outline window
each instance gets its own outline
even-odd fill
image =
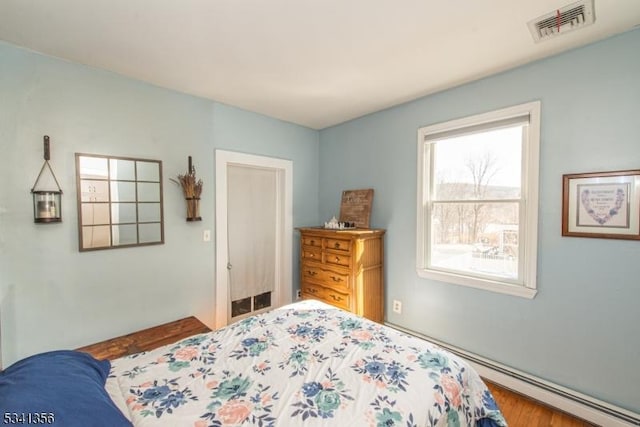
[[[530,298],[535,296],[536,286],[539,132],[540,102],[533,102],[513,107],[421,128],[418,132],[418,186],[417,271],[421,277]]]

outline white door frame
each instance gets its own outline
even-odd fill
[[[215,329],[226,326],[228,322],[230,308],[227,265],[228,259],[227,200],[227,167],[232,165],[275,169],[277,190],[276,201],[278,222],[276,233],[276,263],[275,292],[277,299],[271,304],[275,308],[292,302],[292,250],[293,228],[292,193],[293,164],[291,160],[280,159],[223,150],[215,150],[216,178],[216,274],[215,297]]]

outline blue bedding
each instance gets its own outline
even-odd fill
[[[66,350],[43,353],[29,357],[17,362],[0,373],[0,413],[4,417],[0,422],[9,425],[48,425],[70,427],[108,427],[131,426],[131,424],[114,404],[105,390],[104,385],[110,370],[110,362],[97,360],[85,353]]]

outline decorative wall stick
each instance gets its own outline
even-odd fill
[[[185,175],[180,174],[177,176],[177,180],[171,178],[171,180],[182,186],[183,193],[187,204],[187,221],[201,221],[199,209],[200,198],[203,186],[202,180],[196,178],[196,170],[192,163],[192,157],[188,155],[188,171]]]

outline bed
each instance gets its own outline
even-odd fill
[[[181,426],[389,426],[507,426],[505,421],[489,391],[476,372],[463,360],[432,344],[317,301],[306,300],[243,320],[216,331],[196,335],[154,350],[112,360],[109,367],[82,352],[51,352],[58,356],[75,357],[99,364],[93,369],[101,374],[95,382],[104,386],[98,391],[105,400],[100,402],[110,414],[109,423],[99,424],[94,421],[108,415],[88,409],[94,420],[90,425]],[[20,399],[13,398],[13,408],[1,401],[0,409],[13,413],[52,412],[59,421],[64,414],[60,408],[39,402],[35,406],[15,408],[16,401],[30,400],[29,395]],[[0,399],[4,387],[0,378]],[[49,361],[48,366],[60,364]],[[81,397],[88,398],[84,391]]]

